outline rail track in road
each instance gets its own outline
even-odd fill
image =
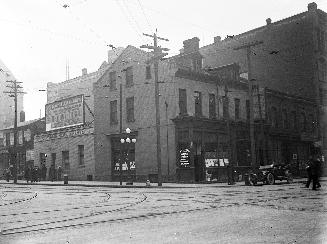
[[[68,222],[80,220],[109,213],[121,211],[127,208],[140,204],[146,200],[147,196],[143,194],[143,197],[139,200],[135,202],[127,204],[118,208],[112,209],[103,210],[79,216],[68,218],[58,219],[60,220],[49,221],[33,224],[10,228],[4,228],[1,230],[1,234],[4,235],[11,235],[32,232],[44,231],[49,230],[67,228],[71,227],[88,225],[90,224],[86,222],[78,223],[64,224],[63,226],[62,223],[66,223]],[[54,225],[56,226],[48,226],[50,225]],[[118,206],[116,205],[110,205],[113,206]]]

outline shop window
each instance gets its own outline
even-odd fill
[[[84,145],[78,145],[78,151],[79,165],[84,165]]]
[[[133,86],[133,67],[131,66],[127,68],[126,69],[126,87],[130,87]]]
[[[182,115],[186,115],[187,113],[187,96],[186,89],[179,89],[179,106],[180,114]]]
[[[149,65],[147,66],[146,67],[146,79],[151,79],[151,66]]]
[[[199,116],[198,117],[202,116],[202,96],[201,92],[195,91],[194,93],[195,109],[195,116]]]
[[[113,100],[115,101],[110,101],[110,124],[116,124],[118,123],[117,112],[117,100]]]
[[[62,151],[62,164],[66,170],[70,168],[69,155],[69,151]]]
[[[250,119],[250,101],[248,100],[246,100],[246,118],[248,122]]]
[[[127,118],[127,122],[133,122],[135,121],[134,114],[134,97],[128,97],[130,98],[126,98],[126,106]]]
[[[109,73],[110,91],[111,90],[115,90],[117,89],[116,84],[117,74],[116,76],[116,71],[113,71]]]
[[[300,124],[300,130],[301,132],[305,132],[306,130],[306,117],[304,112],[303,111],[300,115],[300,122],[299,120]]]
[[[287,111],[288,110],[284,109],[282,111],[282,118],[283,128],[287,129],[288,127],[288,120]]]
[[[209,118],[216,118],[216,103],[215,94],[209,94]]]
[[[234,111],[235,115],[235,119],[237,120],[240,119],[240,100],[239,98],[235,98],[234,101],[235,110]]]

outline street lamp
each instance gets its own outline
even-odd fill
[[[126,131],[125,129],[126,134],[124,135],[125,134],[120,135],[123,137],[120,139],[121,145],[121,149],[120,168],[120,185],[122,185],[122,166],[123,158],[124,158],[127,165],[128,175],[128,177],[130,181],[125,184],[131,185],[133,184],[131,174],[131,167],[129,159],[129,155],[130,147],[131,143],[136,143],[136,138],[129,138],[131,132],[130,128],[126,128]],[[126,157],[123,157],[124,153],[123,154],[124,148],[124,144],[127,149]]]

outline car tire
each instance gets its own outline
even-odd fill
[[[275,183],[275,178],[273,174],[272,173],[268,173],[267,175],[267,179],[266,180],[267,184],[272,185]]]

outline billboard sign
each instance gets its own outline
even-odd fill
[[[53,102],[45,105],[46,127],[46,131],[56,130],[57,129],[69,127],[82,124],[84,123],[84,99],[83,95],[79,95],[71,97],[62,100]]]

